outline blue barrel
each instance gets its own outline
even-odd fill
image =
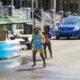
[[[20,49],[21,51],[20,47],[20,43],[17,41],[1,41],[0,44],[0,58],[7,58],[14,57],[20,55]]]

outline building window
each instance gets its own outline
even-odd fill
[[[77,13],[78,11],[78,6],[77,2],[74,6],[74,4],[69,4],[70,8],[70,11],[73,13]]]
[[[14,4],[15,8],[19,9],[21,7],[30,7],[31,5],[31,0],[13,0],[14,2]],[[6,5],[4,6],[8,5],[7,6],[12,4],[12,0],[0,0],[2,1],[2,5]]]
[[[30,0],[14,0],[14,4],[15,8],[20,9],[18,8],[25,7],[30,7],[31,5],[30,4]]]
[[[7,5],[7,0],[2,0],[2,5]]]

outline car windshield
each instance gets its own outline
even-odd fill
[[[64,18],[61,22],[60,24],[63,25],[71,25],[80,24],[80,18]]]

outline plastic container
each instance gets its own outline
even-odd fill
[[[20,43],[17,41],[12,41],[14,40],[10,41],[0,41],[0,59],[3,58],[9,58],[17,56],[19,56],[21,51],[20,47]]]

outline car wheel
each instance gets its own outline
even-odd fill
[[[70,37],[67,37],[67,39],[70,39]]]
[[[80,39],[80,37],[77,38]]]
[[[59,40],[60,38],[61,37],[56,37],[56,40]]]

